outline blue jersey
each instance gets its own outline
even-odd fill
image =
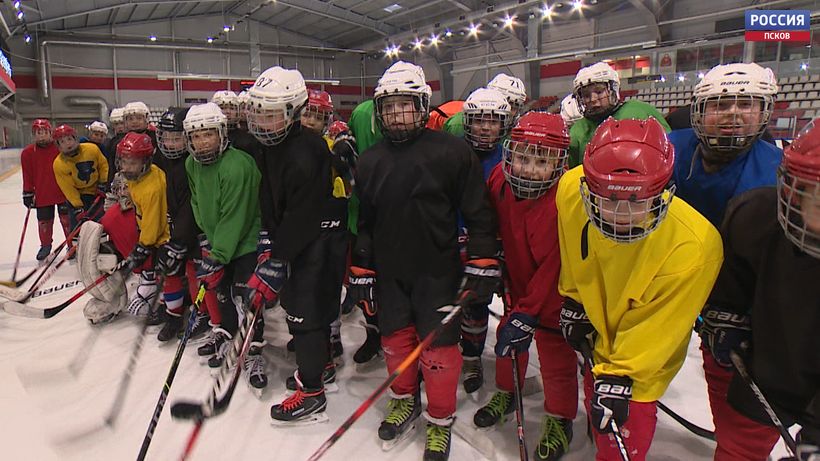
[[[500,141],[494,150],[487,153],[482,157],[480,159],[482,166],[485,182],[488,180],[492,171],[497,164],[501,162],[502,158],[502,144]],[[462,245],[466,244],[468,231],[464,226],[463,220],[459,211],[458,215],[459,241]]]
[[[782,150],[765,141],[757,140],[749,151],[715,173],[705,173],[700,156],[695,154],[700,141],[692,128],[672,131],[668,136],[675,148],[674,180],[677,188],[676,195],[684,200],[698,211],[714,225],[720,227],[728,201],[734,197],[748,190],[764,186],[772,186],[776,184],[776,173],[782,159]]]

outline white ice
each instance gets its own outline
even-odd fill
[[[82,438],[77,435],[99,425],[110,407],[134,342],[140,330],[139,320],[123,315],[111,324],[93,328],[82,316],[86,296],[55,317],[47,320],[15,317],[0,310],[0,452],[3,460],[123,460],[136,458],[177,345],[158,345],[156,331],[150,329],[121,412],[114,428]],[[267,368],[270,385],[259,401],[242,380],[226,413],[205,422],[191,460],[305,460],[387,376],[382,362],[366,374],[357,374],[351,357],[365,337],[358,312],[343,321],[344,365],[337,376],[341,391],[328,397],[329,424],[287,429],[271,427],[269,407],[283,398],[285,378],[293,372],[295,364],[281,353],[288,338],[281,309],[267,311]],[[197,361],[195,347],[187,347],[148,453],[148,460],[179,459],[193,424],[170,418],[169,409],[177,399],[204,399],[213,382],[207,368]],[[417,430],[411,440],[384,454],[375,432],[387,406],[383,396],[323,458],[327,460],[421,460],[424,442],[424,430]],[[693,338],[688,359],[662,401],[694,423],[712,429],[700,357]],[[0,242],[0,279],[10,278],[25,214],[21,199],[21,175],[18,171],[0,183]],[[692,434],[660,412],[650,460],[709,460],[715,445]],[[484,356],[485,386],[474,401],[459,388],[458,417],[469,425],[476,409],[490,398],[494,381],[492,350],[496,323],[492,318],[490,336]],[[495,431],[482,434],[492,440],[500,460],[519,459],[514,419]],[[539,439],[543,394],[537,394],[524,399],[527,446],[531,454]],[[566,460],[590,460],[594,455],[587,437],[582,404],[574,425],[575,436]],[[31,216],[21,259],[21,275],[34,267],[38,241],[35,216]],[[77,286],[32,299],[30,305],[42,307],[54,306],[80,290]],[[454,461],[483,459],[466,442],[456,437],[449,458]],[[77,265],[65,265],[45,285],[46,289],[78,280]],[[87,362],[76,377],[69,374],[66,367],[94,339]],[[17,157],[17,150],[0,152],[0,167]],[[537,361],[533,353],[528,375],[536,375]],[[55,246],[62,241],[62,232],[55,222]],[[773,457],[777,459],[786,452],[780,443]]]

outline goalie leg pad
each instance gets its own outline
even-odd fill
[[[77,256],[78,266],[82,282],[87,287],[102,275],[110,272],[120,260],[119,256],[105,237],[102,224],[87,220],[82,226],[79,235],[79,242],[77,250]],[[123,274],[115,273],[88,292],[98,300],[111,303],[123,295],[126,291]]]
[[[90,299],[86,304],[83,311],[85,317],[93,324],[98,324],[107,322],[115,318],[122,310],[127,300],[127,296],[124,292],[113,301],[105,301],[95,298]]]

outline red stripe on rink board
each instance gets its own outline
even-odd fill
[[[550,64],[542,65],[540,69],[540,77],[541,79],[553,77],[568,76],[575,76],[582,66],[580,60],[573,61],[570,61]]]
[[[764,42],[798,42],[809,43],[811,40],[811,31],[745,31],[745,41]]]

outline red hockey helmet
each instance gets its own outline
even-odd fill
[[[349,132],[349,128],[348,124],[340,120],[332,122],[328,128],[328,135],[331,139],[335,139],[338,135],[342,133]]]
[[[520,118],[511,131],[510,138],[503,142],[503,172],[515,196],[524,199],[535,199],[546,193],[558,180],[565,170],[568,146],[570,141],[565,122],[559,115],[542,112],[529,112]]]
[[[47,119],[36,119],[32,122],[31,129],[33,133],[39,130],[43,130],[52,131],[52,127],[50,123]]]
[[[788,239],[804,252],[820,259],[820,122],[816,119],[807,125],[784,151],[783,161],[778,171],[778,219]]]
[[[68,125],[62,124],[64,125],[60,125],[54,130],[53,137],[55,141],[65,137],[70,136],[77,138],[77,134],[75,129]]]
[[[149,171],[154,151],[154,147],[150,137],[148,135],[135,132],[128,132],[117,145],[116,152],[116,160],[117,168],[127,180],[137,180]]]
[[[662,126],[652,118],[644,120],[616,120],[608,117],[597,129],[593,137],[587,145],[583,162],[584,177],[581,188],[583,200],[591,221],[606,237],[619,242],[631,242],[644,238],[658,226],[668,210],[668,206],[674,195],[675,187],[670,183],[674,162],[674,147],[669,141]]]
[[[332,113],[334,109],[333,103],[329,93],[323,90],[309,90],[307,107],[322,113]]]

